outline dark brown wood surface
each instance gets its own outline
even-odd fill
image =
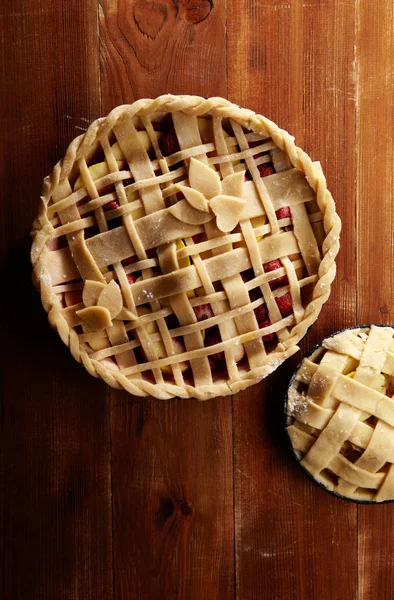
[[[287,447],[283,427],[283,401],[286,385],[300,357],[294,357],[268,380],[236,396],[207,402],[143,400],[115,391],[89,376],[73,359],[49,326],[37,295],[30,282],[29,231],[36,212],[42,180],[75,136],[85,130],[90,121],[122,103],[167,92],[222,96],[264,114],[295,135],[297,143],[322,164],[343,221],[342,245],[332,294],[319,319],[302,344],[303,353],[330,332],[357,323],[393,323],[393,174],[394,10],[392,1],[342,0],[150,0],[61,0],[28,2],[15,0],[0,4],[1,151],[2,367],[0,485],[0,591],[5,600],[314,600],[392,600],[394,592],[394,505],[361,507],[335,499],[313,484],[297,467]]]

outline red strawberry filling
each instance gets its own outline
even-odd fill
[[[262,164],[257,166],[260,176],[261,177],[265,177],[271,175],[275,173],[274,169],[271,165],[267,164]]]
[[[201,233],[192,236],[193,242],[196,244],[200,243],[204,241],[204,235],[205,234]]]
[[[125,266],[133,264],[137,262],[138,260],[137,256],[135,255],[131,257],[129,257],[127,258],[122,261],[122,264]]]
[[[207,330],[205,334],[205,346],[210,346],[218,344],[222,341],[218,327],[215,326]],[[223,366],[224,358],[224,353],[225,352],[221,351],[214,354],[208,356],[209,361],[212,371],[219,369]]]
[[[177,137],[174,129],[170,129],[164,133],[161,139],[160,143],[162,152],[164,156],[169,156],[179,151],[180,149]]]
[[[204,304],[199,306],[193,307],[194,312],[198,321],[202,321],[214,317],[214,314],[210,305],[208,304]]]
[[[274,342],[277,338],[276,333],[271,333],[263,336],[262,337],[263,342],[268,343]],[[263,321],[259,323],[259,328],[264,328],[269,326],[272,324],[268,319],[267,321]]]
[[[131,285],[134,283],[135,283],[136,280],[133,274],[132,275],[131,273],[126,275],[128,283]]]
[[[257,287],[249,291],[249,295],[251,302],[252,302],[263,296],[259,287]],[[248,269],[248,270],[241,273],[242,280],[246,283],[254,278],[254,273],[253,269]]]
[[[265,177],[271,175],[275,173],[275,171],[273,167],[270,163],[266,163],[257,166],[260,176],[261,177]],[[252,179],[251,175],[249,171],[246,171],[244,180],[246,181],[250,181]]]
[[[259,306],[254,310],[257,321],[260,328],[260,322],[266,321],[269,319],[268,315],[268,311],[265,304],[262,304]]]
[[[254,310],[258,325],[260,329],[270,326],[272,324],[269,318],[268,311],[266,305],[262,304]],[[272,333],[263,336],[262,338],[265,343],[269,343],[276,340],[276,333]]]
[[[282,268],[282,264],[280,260],[273,260],[263,265],[265,272],[270,272]],[[269,282],[271,290],[273,290],[283,285],[288,285],[288,280],[287,275],[280,277]]]
[[[247,270],[242,272],[241,275],[243,281],[246,282],[247,282],[253,279],[254,277],[254,273],[253,269],[249,269]]]
[[[119,203],[116,200],[112,200],[103,207],[107,210],[114,210],[120,207]]]
[[[279,209],[275,212],[275,213],[278,220],[281,219],[290,218],[291,216],[291,214],[290,207],[283,207]]]
[[[277,298],[275,298],[275,299],[280,312],[283,317],[289,316],[292,312],[293,310],[292,299],[290,294],[289,292]]]
[[[260,141],[256,140],[258,141],[254,141],[248,142],[248,144],[249,148],[253,148],[256,147],[261,144],[261,141]],[[255,158],[256,158],[260,155],[258,154],[252,156]]]
[[[249,295],[251,302],[253,302],[258,299],[262,297],[261,289],[258,287],[249,291]]]
[[[148,258],[156,258],[157,255],[156,250],[156,249],[152,248],[153,249],[148,249],[146,252]]]

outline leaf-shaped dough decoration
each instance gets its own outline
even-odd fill
[[[193,225],[198,225],[203,224],[211,220],[214,216],[210,213],[200,211],[192,207],[187,201],[183,199],[178,202],[170,208],[169,208],[168,212],[170,213],[179,220],[185,223]]]
[[[246,203],[246,200],[226,195],[219,195],[211,200],[210,205],[217,218],[216,220],[217,226],[222,232],[230,232],[235,228],[239,221],[240,216]]]
[[[208,203],[206,199],[202,193],[192,188],[180,185],[177,185],[176,188],[184,195],[186,200],[188,201],[191,206],[197,209],[205,212],[209,212],[209,208]]]
[[[100,331],[112,326],[111,316],[107,308],[99,306],[93,306],[76,311],[76,313],[81,319],[88,327],[92,331]]]
[[[188,172],[190,187],[201,192],[208,200],[221,193],[221,183],[219,175],[211,168],[194,158],[190,158],[189,174]]]
[[[97,301],[98,305],[108,309],[112,319],[116,317],[122,309],[123,305],[123,301],[121,291],[117,283],[113,279],[104,289],[101,293]]]
[[[241,171],[230,175],[226,177],[222,180],[222,195],[234,196],[240,198],[244,197],[244,185],[245,171]]]
[[[91,280],[86,280],[84,286],[82,297],[83,302],[85,306],[88,307],[96,305],[99,296],[106,286],[106,284],[97,281]]]

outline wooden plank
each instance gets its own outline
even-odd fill
[[[97,6],[95,0],[83,3],[67,0],[48,3],[40,0],[33,4],[17,0],[0,4],[2,36],[0,62],[2,116],[1,205],[3,277],[2,314],[8,317],[2,326],[3,372],[1,419],[2,468],[0,489],[2,494],[1,597],[23,600],[27,598],[112,598],[111,520],[109,498],[109,418],[105,386],[91,378],[72,358],[56,334],[51,331],[37,294],[31,284],[28,234],[37,211],[42,179],[63,154],[67,145],[99,111],[98,81]]]
[[[229,98],[263,113],[296,136],[296,142],[322,164],[345,225],[338,265],[339,276],[328,304],[303,345],[304,351],[329,333],[354,322],[355,312],[354,210],[354,129],[355,121],[353,71],[354,9],[351,4],[295,1],[291,3],[274,2],[259,4],[236,0],[233,10],[234,18],[228,21],[229,59]],[[263,384],[234,398],[234,465],[237,598],[260,599],[262,589],[266,598],[355,598],[357,582],[356,508],[332,497],[312,484],[296,465],[292,456],[285,449],[282,412],[286,383],[300,358],[296,357]]]
[[[393,5],[387,0],[376,3],[372,19],[369,3],[265,0],[261,3],[242,0],[188,0],[151,2],[118,0],[65,1],[27,3],[18,0],[0,5],[2,32],[0,63],[3,144],[1,148],[1,255],[7,294],[3,294],[3,381],[0,417],[0,560],[2,567],[0,594],[5,598],[113,598],[161,598],[234,598],[234,516],[236,551],[236,594],[239,599],[304,598],[391,598],[393,588],[391,537],[394,524],[392,506],[358,508],[358,535],[356,540],[356,509],[315,487],[297,466],[285,446],[281,415],[286,383],[297,362],[297,356],[270,379],[235,398],[204,403],[144,401],[111,391],[112,477],[115,584],[113,589],[108,389],[78,366],[49,327],[30,280],[27,235],[36,211],[41,182],[74,137],[85,130],[89,122],[120,103],[165,92],[228,96],[231,100],[264,113],[296,136],[296,142],[321,161],[344,223],[337,280],[329,303],[303,345],[304,350],[333,331],[358,322],[390,322],[393,300],[392,226],[393,86]],[[228,61],[226,57],[226,22],[228,41]]]
[[[394,34],[393,27],[394,11],[392,2],[387,0],[380,2],[372,20],[367,5],[357,1],[357,27],[356,50],[357,86],[357,227],[358,300],[357,323],[392,323],[393,299],[393,260],[392,245],[394,220],[393,201],[393,139],[392,134],[394,123],[392,104],[394,89],[394,75],[392,64],[394,49]],[[359,560],[359,600],[391,597],[394,583],[392,545],[390,532],[394,529],[394,515],[392,505],[377,507],[358,507]]]
[[[182,0],[178,2],[163,0],[160,4],[143,0],[134,0],[130,3],[123,0],[102,0],[100,16],[101,82],[103,105],[108,110],[121,103],[129,103],[138,98],[159,96],[164,93],[226,96],[225,6],[223,1],[215,3],[215,9],[211,0]]]
[[[176,598],[224,600],[234,597],[234,539],[232,469],[232,425],[231,400],[227,398],[205,403],[178,400],[163,403],[150,399],[135,399],[123,393],[113,392],[112,397],[111,430],[113,475],[112,480],[114,522],[115,598],[139,599]],[[205,96],[226,95],[225,20],[224,4],[204,2],[173,2],[166,0],[160,3],[126,2],[107,0],[102,3],[100,20],[103,115],[115,105],[142,97],[153,97],[167,92],[199,94]]]
[[[123,393],[113,395],[112,426],[112,476],[114,524],[115,582],[116,598],[173,598],[199,600],[204,597],[221,600],[233,597],[233,525],[231,405],[230,399],[219,399],[215,402],[171,401],[161,403],[154,400],[133,401]]]

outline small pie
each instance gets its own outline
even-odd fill
[[[287,400],[288,432],[293,449],[302,466],[316,481],[332,492],[346,498],[358,501],[380,502],[394,500],[394,327],[372,325],[342,331],[326,339],[303,361],[295,374],[289,387]]]
[[[138,396],[207,398],[234,393],[253,384],[276,369],[284,360],[298,350],[297,344],[317,317],[330,292],[339,244],[340,221],[319,164],[296,147],[292,137],[267,119],[220,98],[165,95],[153,100],[146,99],[114,109],[108,116],[91,124],[85,134],[75,139],[44,184],[39,213],[33,228],[32,262],[34,266],[34,279],[50,321],[77,360],[93,375],[103,378],[109,385]]]

